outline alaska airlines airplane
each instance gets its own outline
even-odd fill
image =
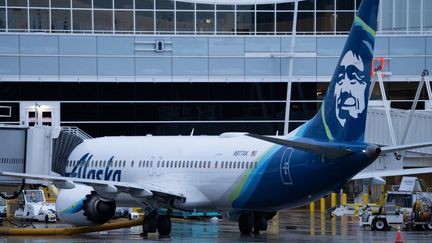
[[[57,199],[57,208],[60,220],[75,225],[87,225],[102,224],[111,219],[117,206],[142,207],[147,212],[143,221],[143,234],[158,231],[161,235],[169,235],[171,231],[170,213],[172,209],[193,210],[211,210],[229,212],[229,219],[238,221],[240,231],[244,234],[266,230],[268,220],[272,218],[278,210],[302,206],[340,189],[348,180],[407,174],[432,172],[431,168],[412,170],[359,173],[376,159],[381,153],[385,153],[427,146],[431,143],[386,147],[365,143],[364,138],[371,70],[377,22],[378,0],[363,0],[334,73],[321,108],[313,118],[287,136],[265,136],[243,133],[225,133],[219,136],[188,136],[106,137],[86,140],[74,149],[68,158],[65,175],[32,175],[0,171],[0,175],[51,181],[61,189]],[[159,209],[167,209],[165,214],[161,214]]]

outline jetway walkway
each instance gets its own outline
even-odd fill
[[[73,150],[86,139],[90,139],[92,137],[76,127],[34,126],[35,127],[12,126],[0,126],[0,159],[0,170],[12,172],[34,174],[43,174],[47,175],[53,172],[60,174],[64,174],[67,163],[67,159]],[[17,185],[22,183],[22,180],[2,176],[0,179],[0,184],[9,185]],[[44,183],[32,180],[26,180],[26,184],[42,184]]]
[[[382,72],[384,62],[384,58],[376,58],[382,63],[371,73],[375,77],[372,81],[370,89],[372,91],[376,82],[378,82],[382,100],[380,101],[370,101],[369,104],[366,128],[365,141],[371,143],[382,145],[399,145],[432,141],[432,109],[432,94],[429,77],[429,70],[424,70],[421,74],[420,81],[410,110],[392,109],[384,89],[383,77],[392,74]],[[395,156],[388,155],[382,156],[368,168],[373,170],[382,169],[401,169],[404,167],[419,167],[432,166],[432,147],[410,150],[395,154]],[[419,101],[420,93],[425,85],[428,97],[427,103],[430,103],[424,107],[429,107],[429,109],[423,110],[415,110]]]

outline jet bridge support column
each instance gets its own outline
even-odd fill
[[[53,140],[59,136],[61,129],[60,127],[36,126],[28,130],[27,139],[26,164],[25,173],[30,174],[48,175],[51,174],[52,162],[52,148]],[[31,180],[27,179],[26,182],[28,184],[44,184],[43,182],[35,180]]]
[[[424,84],[426,83],[426,87],[428,94],[430,103],[432,100],[430,90],[430,85],[428,75],[428,70],[424,70],[422,73],[421,79],[418,86],[413,103],[409,114],[407,123],[405,127],[404,132],[402,136],[400,144],[404,144],[405,141],[408,134],[409,128],[411,124],[413,116],[417,106],[422,89]]]

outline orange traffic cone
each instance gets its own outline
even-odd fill
[[[403,243],[402,235],[400,229],[398,229],[396,236],[396,238],[395,243]]]

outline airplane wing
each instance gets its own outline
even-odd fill
[[[410,175],[419,174],[432,173],[432,167],[425,167],[423,168],[410,169],[388,170],[362,171],[353,177],[352,180],[362,180],[364,184],[371,185],[386,185],[386,181],[381,177],[396,176]]]
[[[142,184],[136,184],[132,183],[86,179],[66,177],[59,176],[39,175],[9,172],[4,172],[0,171],[0,176],[8,176],[18,178],[39,180],[52,182],[57,187],[60,189],[71,189],[75,187],[75,183],[84,184],[93,187],[99,194],[111,199],[121,192],[128,193],[132,196],[138,198],[144,198],[154,196],[173,198],[178,200],[181,202],[185,202],[186,198],[183,194],[179,193],[173,192],[164,187],[148,183]]]
[[[381,149],[381,153],[383,154],[393,152],[402,151],[419,148],[425,147],[432,146],[432,142],[423,142],[425,143],[420,143],[404,145],[386,146],[382,146]]]

